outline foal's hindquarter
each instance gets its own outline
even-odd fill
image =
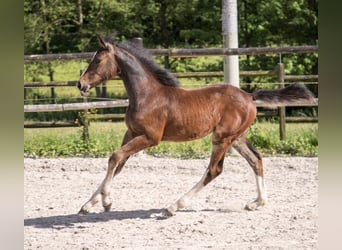
[[[256,108],[251,96],[241,90],[229,85],[216,85],[202,89],[189,91],[177,89],[178,94],[182,97],[179,98],[180,102],[176,102],[173,114],[165,127],[163,140],[183,141],[203,137],[212,131],[212,152],[209,164],[203,176],[197,184],[177,201],[164,211],[167,216],[174,215],[177,210],[185,207],[189,200],[206,185],[215,178],[222,173],[224,160],[227,149],[233,146],[249,163],[253,169],[256,175],[258,194],[257,199],[246,205],[246,209],[254,210],[264,205],[266,200],[266,195],[264,189],[263,171],[262,167],[261,156],[252,146],[248,144],[244,136],[250,126],[253,122],[256,116]],[[188,106],[182,106],[182,100],[187,100]],[[182,131],[174,132],[178,127],[182,128]]]
[[[79,213],[87,213],[93,205],[102,199],[102,204],[106,212],[110,209],[112,202],[110,196],[110,189],[112,178],[119,173],[129,156],[146,148],[157,145],[161,141],[187,141],[201,138],[212,132],[212,152],[208,167],[199,182],[176,202],[165,210],[164,215],[169,216],[174,215],[177,210],[185,207],[188,201],[206,185],[221,173],[226,151],[232,146],[246,159],[253,169],[256,176],[258,196],[254,201],[246,205],[247,209],[254,210],[264,205],[266,200],[266,195],[264,189],[263,171],[261,157],[259,153],[251,146],[247,142],[244,135],[256,116],[256,108],[251,96],[239,89],[226,84],[212,86],[195,90],[185,90],[181,88],[165,86],[159,84],[154,86],[162,96],[159,100],[152,100],[148,97],[139,104],[145,108],[141,110],[136,107],[128,109],[126,116],[127,131],[123,141],[122,147],[114,152],[109,160],[107,174],[101,185],[89,200],[82,207]]]

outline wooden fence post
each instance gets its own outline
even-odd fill
[[[54,73],[51,66],[51,62],[48,62],[48,67],[50,82],[53,82],[54,80],[53,73]],[[56,97],[55,92],[55,88],[53,87],[50,88],[51,98],[51,102],[49,103],[56,103],[55,99]]]
[[[84,141],[87,142],[89,141],[89,124],[88,113],[88,109],[85,109],[83,112],[83,131],[82,136]],[[83,102],[87,102],[87,97],[83,97]]]
[[[82,117],[80,117],[82,120],[81,124],[83,125],[82,138],[86,143],[89,141],[89,125],[88,108],[84,109]],[[87,102],[87,98],[85,95],[83,98],[83,102],[85,103]],[[82,70],[80,70],[80,75],[82,75]]]
[[[101,97],[103,98],[107,98],[107,89],[106,82],[103,82],[102,85],[102,90]]]
[[[279,126],[280,136],[280,140],[286,140],[286,125],[286,108],[284,107],[280,107],[278,108],[279,118]],[[285,86],[284,82],[285,78],[284,64],[282,63],[278,63],[278,67],[277,72],[278,74],[279,88],[283,88]]]

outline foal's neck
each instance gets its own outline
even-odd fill
[[[156,87],[151,85],[156,84],[153,78],[145,69],[139,61],[133,56],[129,54],[125,51],[121,51],[119,55],[117,55],[117,62],[121,72],[120,76],[124,83],[125,88],[130,102],[132,104],[136,103],[138,99],[142,97],[146,97],[150,93]]]

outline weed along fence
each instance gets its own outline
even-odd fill
[[[125,114],[89,114],[89,110],[94,109],[115,108],[128,106],[128,100],[115,100],[106,98],[106,84],[103,84],[102,96],[98,101],[91,101],[90,98],[84,98],[78,103],[44,104],[24,105],[24,112],[57,112],[75,110],[83,111],[84,138],[88,139],[88,125],[90,120],[101,119],[123,119]],[[258,55],[275,54],[284,55],[282,54],[314,53],[318,52],[318,46],[293,46],[289,47],[283,47],[271,48],[267,47],[261,48],[240,48],[234,49],[220,48],[198,49],[149,49],[152,55],[158,56],[181,57],[218,56],[233,55]],[[278,63],[274,69],[262,71],[241,71],[239,75],[252,77],[259,76],[266,76],[275,78],[280,88],[292,82],[301,82],[311,84],[318,84],[318,75],[303,75],[299,76],[289,75],[285,75],[284,63]],[[286,133],[285,126],[286,122],[318,122],[318,117],[286,117],[285,112],[285,107],[279,107],[275,110],[270,110],[258,111],[258,116],[274,116],[278,117],[279,123],[279,133],[282,140],[286,140]],[[69,53],[67,54],[26,55],[24,57],[25,62],[33,62],[71,60],[79,60],[90,59],[93,53]],[[24,82],[24,97],[26,100],[26,90],[30,88],[51,88],[51,95],[53,99],[55,88],[66,87],[76,88],[76,81],[52,81],[48,82]],[[23,127],[28,128],[57,127],[62,127],[79,126],[74,121],[68,122],[25,122]],[[186,72],[184,73],[173,73],[177,78],[194,78],[223,77],[223,72]],[[300,107],[309,106],[302,103],[296,103],[290,106],[296,106]],[[263,103],[257,103],[257,107],[263,107]],[[311,106],[318,106],[318,98],[316,104]]]

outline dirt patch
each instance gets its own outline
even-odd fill
[[[154,158],[141,153],[129,159],[124,169],[114,180],[112,190],[113,205],[110,212],[104,213],[100,204],[95,205],[93,212],[82,217],[76,214],[82,205],[95,190],[104,177],[107,164],[107,158],[24,159],[25,174],[24,241],[24,249],[117,249],[121,248],[136,249],[300,249],[317,249],[318,228],[317,224],[318,212],[318,158],[284,157],[272,157],[264,158],[265,175],[269,201],[263,209],[251,212],[243,209],[246,202],[256,198],[256,185],[252,170],[242,157],[226,157],[223,174],[212,182],[195,197],[186,209],[177,212],[176,216],[163,220],[158,220],[152,216],[175,201],[195,184],[201,177],[208,163],[208,159],[200,160],[186,160]]]

